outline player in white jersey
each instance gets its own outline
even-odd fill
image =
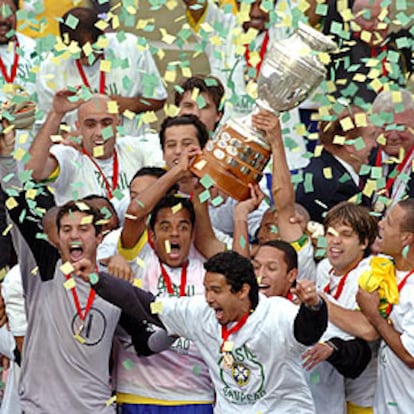
[[[257,281],[250,261],[234,252],[223,252],[212,257],[205,264],[206,274],[204,279],[205,297],[158,299],[155,303],[153,295],[103,274],[94,286],[98,294],[113,302],[121,305],[127,314],[144,318],[165,326],[170,334],[183,334],[194,340],[209,369],[217,394],[215,412],[221,414],[239,412],[245,414],[260,412],[264,414],[299,412],[303,414],[315,413],[309,390],[303,375],[300,356],[304,349],[304,344],[314,343],[325,330],[327,319],[325,305],[318,295],[312,282],[300,280],[294,292],[302,302],[300,309],[283,298],[269,298],[259,295]]]
[[[386,414],[390,413],[401,414],[414,412],[414,399],[412,391],[414,384],[414,307],[413,303],[414,287],[413,271],[414,267],[414,199],[407,199],[399,202],[388,211],[386,216],[379,224],[378,246],[381,252],[392,257],[395,265],[399,294],[399,302],[392,309],[387,318],[382,317],[379,312],[379,299],[377,291],[370,293],[360,289],[357,298],[361,310],[375,328],[382,339],[378,356],[378,380],[374,402],[374,414]]]

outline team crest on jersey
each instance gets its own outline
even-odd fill
[[[263,365],[245,343],[243,346],[236,348],[231,351],[231,355],[233,362],[230,370],[223,363],[223,356],[222,353],[218,361],[220,368],[220,376],[222,384],[222,392],[225,398],[232,403],[237,404],[252,404],[264,397],[267,393],[265,386],[265,371]]]
[[[248,367],[241,363],[235,363],[232,368],[232,375],[234,379],[239,386],[242,386],[247,385],[250,379],[250,370]]]

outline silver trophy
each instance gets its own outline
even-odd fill
[[[300,23],[298,29],[287,39],[275,41],[270,47],[263,61],[258,79],[258,98],[256,102],[256,110],[263,109],[270,111],[278,115],[297,106],[312,94],[326,76],[326,69],[319,59],[318,53],[334,51],[337,46],[331,39],[307,25]],[[222,126],[208,142],[201,155],[197,157],[190,170],[199,177],[209,174],[218,188],[239,201],[247,199],[250,195],[249,184],[259,182],[263,171],[271,156],[271,149],[263,134],[251,126],[251,115],[243,118],[232,119]]]

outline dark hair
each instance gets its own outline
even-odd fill
[[[143,167],[138,170],[135,174],[130,181],[130,186],[135,179],[140,177],[149,176],[153,177],[158,178],[162,177],[167,171],[164,168],[151,166],[152,167]],[[178,183],[174,183],[166,193],[167,194],[174,194],[178,192],[179,188]]]
[[[216,109],[219,114],[224,112],[223,98],[225,91],[224,87],[221,81],[217,78],[210,75],[206,75],[198,74],[183,80],[180,85],[175,88],[174,102],[176,106],[179,106],[184,95],[188,91],[192,92],[194,89],[198,89],[200,93],[205,93],[209,95],[213,101],[215,105]]]
[[[117,229],[119,226],[119,217],[117,212],[114,206],[108,197],[101,195],[95,194],[91,194],[82,198],[82,201],[90,201],[92,206],[94,206],[93,203],[96,200],[101,200],[105,202],[108,206],[109,210],[111,210],[111,214],[115,217],[116,217],[117,223]],[[98,209],[101,213],[103,215],[99,208]]]
[[[405,219],[401,221],[400,229],[401,231],[406,232],[414,233],[414,198],[407,198],[409,199],[402,200],[398,202],[398,205],[403,209],[405,214],[404,218]]]
[[[212,272],[220,274],[225,277],[227,282],[231,287],[231,292],[235,293],[240,291],[245,283],[250,286],[249,298],[251,303],[252,309],[255,309],[258,303],[258,297],[259,289],[253,266],[249,259],[233,251],[226,251],[217,254],[208,259],[204,264],[204,267],[207,272]]]
[[[258,251],[260,247],[267,246],[275,248],[283,253],[284,260],[287,266],[287,271],[298,268],[298,256],[296,251],[290,243],[280,240],[271,240],[266,242],[259,246]]]
[[[60,207],[58,212],[56,216],[56,221],[57,231],[59,234],[61,227],[61,221],[63,216],[72,214],[75,212],[79,212],[93,216],[92,223],[95,229],[95,234],[98,235],[102,230],[102,225],[97,223],[101,220],[105,219],[104,218],[101,212],[87,201],[82,200],[76,201],[71,200]],[[86,211],[80,203],[87,205],[88,209]]]
[[[343,201],[329,210],[324,220],[324,224],[325,230],[338,223],[350,226],[357,235],[361,244],[368,242],[368,245],[364,252],[364,256],[370,255],[370,247],[377,235],[378,231],[377,219],[372,216],[367,208],[347,201]]]
[[[64,35],[67,34],[70,41],[76,41],[81,46],[85,43],[86,39],[91,39],[93,44],[97,41],[99,36],[104,32],[95,25],[99,20],[98,14],[94,9],[85,7],[75,7],[65,13],[60,20],[59,25],[59,29],[61,38],[64,39]],[[69,27],[66,23],[67,20],[70,15],[78,19],[78,25],[74,28]]]
[[[165,142],[165,134],[167,129],[174,126],[187,125],[192,125],[196,128],[197,134],[197,138],[201,149],[204,147],[209,137],[209,134],[204,124],[200,121],[198,117],[192,114],[188,114],[180,116],[172,117],[168,117],[164,119],[161,125],[159,134],[160,142],[163,151],[164,150]]]
[[[149,229],[154,230],[155,225],[159,211],[165,208],[171,208],[181,203],[181,207],[189,212],[191,225],[194,227],[195,221],[195,211],[193,205],[191,201],[188,197],[179,195],[166,195],[157,203],[151,212],[149,223]]]

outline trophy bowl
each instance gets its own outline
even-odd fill
[[[263,109],[270,111],[276,114],[289,110],[297,106],[312,94],[326,76],[326,70],[316,54],[336,49],[336,45],[333,41],[314,29],[301,23],[298,29],[287,39],[275,41],[270,47],[264,59],[257,82],[258,88],[258,98],[256,102],[256,110]],[[263,171],[271,156],[271,149],[262,132],[257,130],[251,126],[251,116],[241,118],[231,119],[218,129],[208,142],[200,155],[196,157],[190,169],[194,174],[200,178],[207,174],[212,178],[216,186],[234,199],[241,201],[249,198],[250,194],[249,184],[256,184],[261,180]]]

